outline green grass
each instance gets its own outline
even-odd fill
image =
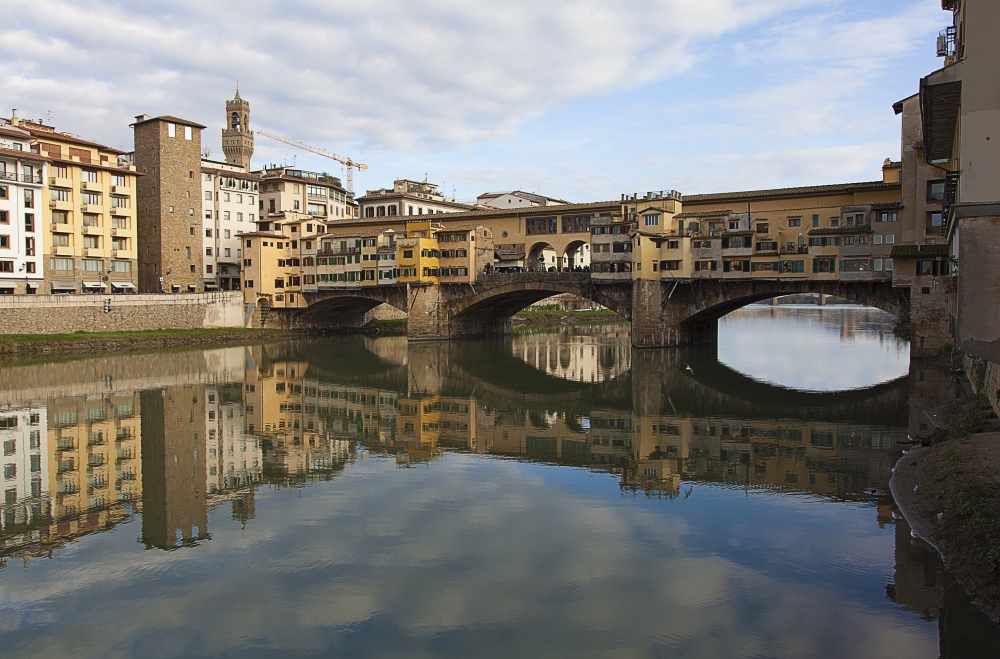
[[[971,434],[991,430],[996,422],[996,416],[988,398],[984,394],[980,393],[957,400],[951,404],[944,414],[949,427],[936,429],[929,438],[932,443],[936,443],[952,439],[963,440],[968,438]]]
[[[91,332],[80,331],[68,334],[14,334],[0,335],[0,342],[39,342],[62,341],[74,341],[98,339],[145,339],[171,337],[194,337],[236,334],[245,334],[249,336],[260,333],[271,333],[277,330],[250,328],[220,328],[200,329],[173,329],[138,331],[113,331]]]

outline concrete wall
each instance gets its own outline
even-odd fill
[[[976,393],[982,393],[987,397],[995,413],[1000,417],[1000,364],[982,359],[973,355],[966,353],[963,358],[963,364],[966,374]]]
[[[245,317],[242,293],[236,292],[164,295],[58,295],[0,296],[0,334],[38,334],[86,332],[243,327]],[[106,299],[111,301],[111,312],[103,311]]]

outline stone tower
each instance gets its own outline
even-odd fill
[[[249,173],[251,159],[254,149],[254,135],[249,129],[249,103],[241,98],[237,87],[235,97],[231,100],[226,102],[226,127],[222,132],[222,147],[227,163],[233,165],[241,167]]]

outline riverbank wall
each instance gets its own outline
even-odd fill
[[[0,296],[0,334],[69,334],[80,331],[89,332],[136,331],[178,329],[242,328],[247,326],[249,315],[245,311],[242,292],[121,295],[38,295]]]
[[[974,391],[987,397],[995,413],[1000,417],[1000,364],[993,362],[965,353],[963,359],[963,367]]]

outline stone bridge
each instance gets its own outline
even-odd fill
[[[889,281],[862,282],[777,279],[732,279],[644,280],[609,282],[592,279],[590,273],[542,272],[481,275],[474,284],[408,285],[388,285],[338,289],[302,293],[308,308],[260,310],[261,324],[276,327],[345,329],[361,327],[370,310],[384,303],[408,315],[408,338],[418,340],[500,336],[511,333],[512,315],[532,304],[559,293],[569,293],[595,301],[632,323],[632,344],[637,347],[679,346],[714,342],[717,338],[718,319],[732,311],[752,303],[782,295],[809,293],[843,297],[889,312],[901,322],[910,322],[909,289],[892,287]]]

